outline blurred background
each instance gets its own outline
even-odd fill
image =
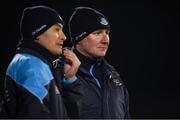
[[[57,10],[62,16],[67,24],[73,10],[76,6],[88,6],[96,9],[107,16],[111,25],[111,34],[110,32],[111,42],[107,57],[121,75],[129,91],[130,97],[130,110],[132,118],[180,118],[180,98],[179,89],[180,85],[178,73],[178,66],[176,70],[178,60],[177,59],[179,53],[178,50],[178,44],[174,43],[177,41],[179,32],[179,14],[180,16],[179,5],[175,1],[165,0],[161,1],[145,0],[126,0],[122,1],[102,0],[20,0],[15,3],[11,3],[14,1],[6,0],[0,6],[1,33],[0,44],[0,71],[1,83],[4,78],[5,71],[15,52],[17,44],[20,38],[19,26],[22,12],[25,7],[36,5],[47,5]],[[67,36],[69,40],[68,33]]]

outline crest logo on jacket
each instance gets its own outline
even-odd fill
[[[120,79],[113,79],[113,83],[114,82],[116,86],[121,86],[123,84],[118,80]]]

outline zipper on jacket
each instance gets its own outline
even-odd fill
[[[90,68],[90,70],[89,71],[94,80],[95,80],[98,87],[101,88],[101,86],[99,80],[93,75],[94,63]]]

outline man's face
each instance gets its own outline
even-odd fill
[[[105,56],[108,49],[109,43],[109,30],[105,29],[101,29],[97,30],[93,32],[86,37],[76,45],[77,50],[82,54],[90,58],[97,58]]]
[[[38,36],[36,41],[44,47],[50,52],[54,55],[59,55],[63,52],[62,51],[63,44],[66,39],[66,37],[63,31],[63,26],[60,24],[56,24],[52,26],[49,29],[39,36]]]

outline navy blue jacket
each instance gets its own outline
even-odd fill
[[[81,81],[82,93],[82,101],[80,107],[80,118],[114,118],[119,119],[130,118],[129,111],[129,98],[127,89],[122,80],[119,74],[114,68],[114,67],[107,63],[107,61],[103,58],[95,60],[89,59],[82,55],[78,52],[76,50],[76,54],[81,61],[81,65],[77,75],[78,79]]]

